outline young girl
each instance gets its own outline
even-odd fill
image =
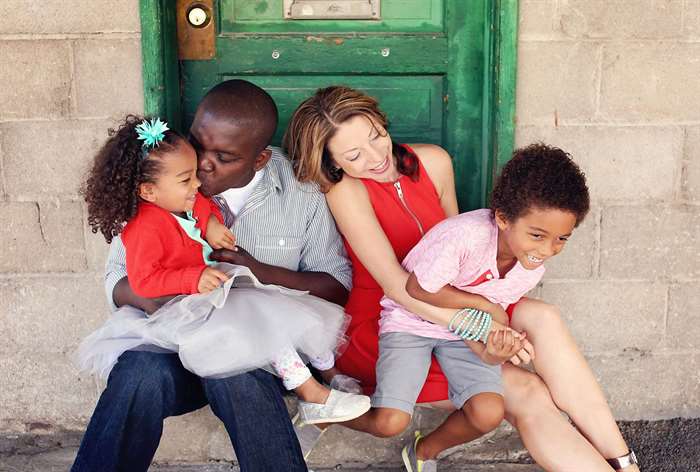
[[[524,340],[504,330],[489,332],[492,319],[506,325],[516,303],[541,280],[544,272],[544,261],[560,252],[576,226],[581,223],[589,209],[589,197],[584,175],[567,154],[559,149],[537,144],[515,152],[513,159],[506,164],[492,194],[491,208],[472,211],[449,218],[433,227],[405,258],[402,265],[411,274],[405,288],[414,298],[442,307],[466,307],[456,314],[447,328],[427,322],[386,297],[382,301],[377,379],[377,388],[372,398],[374,421],[401,425],[403,430],[409,423],[415,403],[428,371],[431,355],[435,355],[448,380],[450,399],[457,409],[439,430],[424,437],[417,431],[413,443],[403,448],[402,457],[408,471],[436,470],[436,455],[447,448],[470,441],[496,428],[502,421],[505,409],[499,366],[522,348]]]
[[[139,349],[177,351],[185,367],[201,377],[225,377],[270,364],[287,388],[295,391],[301,400],[299,407],[302,418],[308,423],[346,421],[369,410],[369,397],[325,388],[313,378],[296,350],[300,351],[319,371],[331,370],[334,365],[333,350],[342,338],[345,316],[340,307],[302,292],[259,283],[248,268],[226,264],[217,265],[209,258],[213,248],[235,249],[235,237],[223,224],[221,212],[214,202],[198,193],[197,156],[189,142],[158,119],[146,120],[129,115],[96,156],[84,191],[93,232],[101,231],[108,243],[121,232],[127,256],[126,265],[130,285],[137,295],[151,298],[172,295],[191,295],[176,297],[150,317],[130,307],[120,308],[105,324],[82,343],[77,356],[81,365],[106,377],[119,356],[126,350]]]

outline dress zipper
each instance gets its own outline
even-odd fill
[[[393,184],[397,191],[398,196],[402,204],[411,217],[413,218],[417,225],[421,236],[424,235],[424,230],[422,224],[416,216],[411,210],[405,201],[401,185],[399,181],[397,181]]]

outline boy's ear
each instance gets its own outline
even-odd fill
[[[155,187],[153,183],[143,183],[139,185],[138,195],[144,200],[151,203],[154,203],[156,199],[155,191]]]
[[[509,226],[509,223],[505,216],[500,210],[496,210],[494,213],[497,226],[498,226],[501,231],[505,231]]]
[[[270,159],[272,154],[270,149],[265,149],[255,158],[255,164],[254,168],[256,172],[263,169]]]

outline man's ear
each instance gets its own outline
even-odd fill
[[[497,226],[498,226],[501,231],[505,231],[509,226],[509,222],[505,216],[500,210],[496,210],[494,213]]]
[[[138,195],[144,200],[153,204],[156,200],[155,187],[153,183],[143,183],[139,185]]]
[[[256,172],[264,168],[267,164],[271,157],[273,153],[268,149],[264,149],[256,158],[254,168]]]

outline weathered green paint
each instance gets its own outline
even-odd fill
[[[379,32],[383,33],[394,32],[443,32],[443,7],[442,0],[381,0],[381,20],[284,20],[283,15],[283,0],[220,0],[220,13],[219,22],[221,34],[234,33],[312,33],[335,32]]]
[[[517,46],[518,4],[517,0],[498,0],[499,8],[494,11],[498,27],[498,33],[495,38],[494,45],[496,58],[493,63],[494,67],[492,81],[497,84],[495,89],[496,93],[491,113],[495,118],[492,140],[493,154],[496,158],[496,165],[494,169],[496,171],[510,159],[514,144],[515,110],[515,101],[517,66]]]
[[[164,117],[175,129],[179,129],[181,116],[180,109],[179,65],[177,59],[177,49],[174,2],[167,0],[140,0],[140,16],[142,31],[141,35],[142,59],[142,70],[144,89],[144,114]]]
[[[516,52],[517,0],[409,0],[416,10],[400,10],[400,1],[383,0],[383,22],[355,21],[342,22],[281,20],[281,0],[257,1],[218,0],[217,6],[219,33],[217,40],[217,59],[210,61],[185,61],[180,64],[180,77],[173,71],[174,35],[174,9],[168,0],[141,0],[144,52],[144,79],[148,106],[173,121],[182,114],[183,124],[188,125],[196,104],[212,85],[228,78],[240,77],[259,84],[271,93],[280,107],[281,121],[276,140],[281,136],[289,116],[297,103],[321,86],[342,83],[365,90],[378,98],[392,121],[391,132],[397,139],[409,142],[435,142],[445,147],[454,158],[459,202],[462,210],[483,206],[497,168],[509,158],[513,143]],[[387,18],[385,5],[394,5],[409,18]],[[413,30],[401,26],[400,21],[413,21]],[[160,47],[161,55],[153,56],[157,48],[148,48],[146,44]],[[273,50],[280,54],[276,60],[272,56]],[[381,55],[384,48],[389,50],[389,55]],[[435,13],[435,5],[440,5],[439,14]],[[382,22],[387,24],[374,30]]]
[[[443,98],[444,76],[440,75],[397,76],[385,77],[368,75],[346,76],[309,75],[281,76],[272,75],[262,76],[245,76],[225,75],[220,78],[245,78],[260,86],[270,93],[278,107],[280,118],[279,126],[272,143],[279,144],[291,115],[301,101],[312,95],[316,89],[332,84],[343,84],[366,91],[379,100],[388,117],[402,117],[395,123],[390,123],[390,131],[393,138],[400,142],[427,142],[441,144],[443,136]],[[201,83],[201,86],[187,94],[183,102],[184,120],[190,123],[198,103],[213,83]]]

